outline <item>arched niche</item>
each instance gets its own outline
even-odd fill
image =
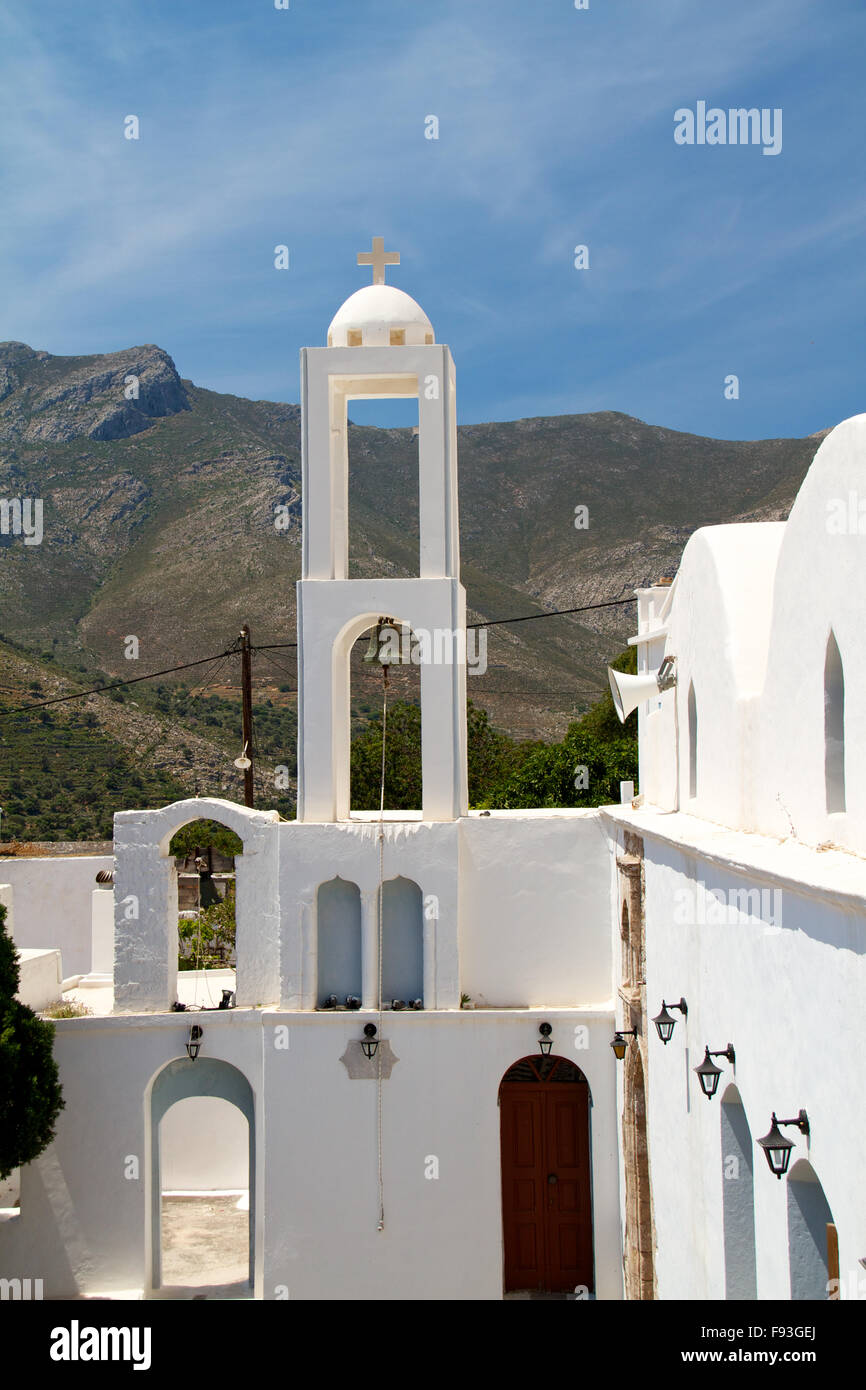
[[[757,1299],[757,1281],[754,1206],[754,1153],[751,1132],[739,1092],[734,1085],[727,1087],[722,1097],[720,1111],[720,1133],[722,1176],[724,1252],[725,1260],[725,1298],[732,1301],[753,1301]]]
[[[820,1301],[829,1299],[830,1272],[828,1250],[828,1226],[834,1226],[833,1215],[817,1175],[808,1160],[798,1160],[790,1171],[787,1183],[788,1243],[791,1297],[792,1301]]]
[[[844,671],[840,651],[832,630],[826,647],[824,674],[825,773],[826,810],[828,814],[846,811],[845,758],[845,717],[844,712],[845,696]]]
[[[255,1113],[254,1094],[248,1079],[234,1066],[219,1059],[200,1056],[196,1061],[185,1058],[177,1058],[166,1065],[153,1080],[148,1098],[151,1147],[150,1155],[151,1289],[160,1288],[162,1275],[161,1232],[161,1171],[160,1128],[162,1119],[171,1107],[183,1100],[195,1097],[211,1097],[226,1101],[240,1110],[248,1124],[249,1230],[249,1282],[253,1285],[255,1274],[255,1210],[256,1206],[255,1159]]]
[[[385,881],[382,890],[382,998],[386,1004],[393,999],[401,999],[408,1003],[415,999],[424,997],[424,927],[422,890],[414,881],[401,877]]]
[[[349,995],[360,998],[362,994],[362,924],[360,891],[357,885],[338,876],[318,886],[316,901],[317,975],[316,1001],[320,1006],[333,994],[341,1005]]]

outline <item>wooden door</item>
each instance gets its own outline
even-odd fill
[[[593,1259],[589,1125],[589,1088],[580,1070],[564,1058],[525,1058],[508,1072],[500,1088],[503,1221],[505,1255],[505,1291],[527,1290],[552,1292],[573,1291],[578,1285],[593,1290]]]

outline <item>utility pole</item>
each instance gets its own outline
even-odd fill
[[[244,757],[250,764],[244,768],[244,804],[248,807],[254,807],[252,728],[253,723],[252,712],[251,643],[249,624],[244,624],[241,629],[242,683],[242,705]]]

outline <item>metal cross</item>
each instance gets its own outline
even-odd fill
[[[357,265],[371,265],[373,269],[373,284],[385,284],[385,265],[400,265],[400,253],[384,251],[384,237],[373,237],[372,242],[372,252],[357,253]]]

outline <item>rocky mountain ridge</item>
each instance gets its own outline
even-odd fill
[[[0,630],[29,648],[120,674],[130,670],[123,643],[130,634],[139,637],[139,671],[156,670],[225,649],[243,621],[251,622],[255,642],[294,641],[294,583],[300,570],[300,407],[210,392],[182,378],[168,353],[154,344],[86,357],[58,357],[17,342],[0,346],[0,498],[41,498],[45,514],[42,544],[25,545],[21,536],[0,533]],[[775,520],[785,516],[816,448],[816,438],[727,442],[667,430],[614,411],[463,426],[458,431],[462,567],[472,621],[482,622],[628,598],[635,587],[676,571],[683,545],[697,526],[737,520]],[[634,608],[629,604],[578,615],[489,628],[488,671],[470,681],[470,694],[502,728],[521,736],[556,737],[605,685],[604,666],[633,629]],[[350,425],[350,575],[418,574],[417,442],[411,430]],[[293,652],[280,652],[285,677],[294,684]],[[284,508],[282,529],[274,527],[277,506]],[[587,528],[575,524],[586,507]]]

